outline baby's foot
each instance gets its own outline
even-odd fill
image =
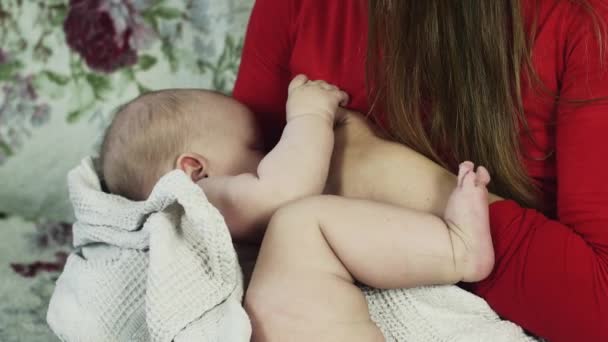
[[[482,280],[489,275],[494,265],[494,254],[490,232],[488,206],[488,192],[486,186],[490,180],[489,172],[481,165],[474,172],[474,164],[470,162],[464,162],[459,166],[458,183],[448,201],[444,217],[449,227],[453,246],[456,270],[462,277],[462,281],[471,282]]]

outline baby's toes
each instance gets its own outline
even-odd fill
[[[463,167],[470,170],[473,170],[474,166],[474,163],[470,161],[465,161],[460,164],[460,167]]]
[[[471,170],[472,171],[468,171],[463,175],[461,187],[465,190],[475,188],[476,182],[476,173]]]
[[[487,186],[490,181],[491,178],[486,168],[482,166],[478,166],[476,173],[476,184],[479,186]]]
[[[458,180],[458,186],[462,186],[463,185],[463,181],[465,177],[468,173],[472,173],[473,169],[474,169],[474,165],[473,163],[469,161],[464,161],[466,162],[461,163],[459,167]]]

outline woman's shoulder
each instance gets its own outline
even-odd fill
[[[604,21],[608,21],[608,0],[581,0],[577,1],[567,0],[521,0],[522,9],[526,18],[534,21],[540,24],[557,19],[568,22],[574,22],[579,24],[585,22],[592,23],[591,18],[601,19]]]
[[[542,50],[548,50],[552,48],[557,48],[563,52],[563,56],[567,56],[572,49],[584,42],[600,37],[599,41],[605,40],[608,33],[608,0],[521,0],[523,16],[527,31],[535,35],[534,48],[542,47]],[[591,50],[600,49],[595,43]]]
[[[567,4],[563,5],[567,11],[567,16],[571,18],[574,23],[581,25],[586,23],[588,27],[600,28],[606,31],[606,25],[608,25],[608,0],[583,0],[579,1],[563,1]]]

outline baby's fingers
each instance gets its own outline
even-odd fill
[[[339,92],[338,90],[339,105],[344,107],[345,106],[349,103],[349,95],[345,92],[340,90]]]
[[[339,90],[340,89],[336,86],[325,81],[321,80],[315,80],[308,83],[312,86],[317,86],[321,88],[322,89],[329,91]]]
[[[290,93],[295,89],[299,87],[300,87],[308,82],[308,78],[307,76],[303,74],[298,74],[300,75],[295,76],[290,83],[288,89],[288,93]]]
[[[336,86],[332,84],[326,82],[322,80],[314,80],[316,81],[311,81],[307,83],[308,85],[312,86],[316,86],[327,91],[336,95],[337,96],[339,105],[344,106],[349,102],[349,97],[347,93],[341,90]]]

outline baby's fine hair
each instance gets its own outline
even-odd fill
[[[202,110],[208,96],[224,96],[210,91],[187,89],[171,89],[146,93],[118,108],[112,122],[106,132],[102,143],[99,163],[102,178],[109,192],[134,200],[145,200],[160,177],[174,168],[179,155],[185,151],[191,143],[205,133],[196,129],[202,125],[195,125],[195,120],[204,120],[198,109]]]

